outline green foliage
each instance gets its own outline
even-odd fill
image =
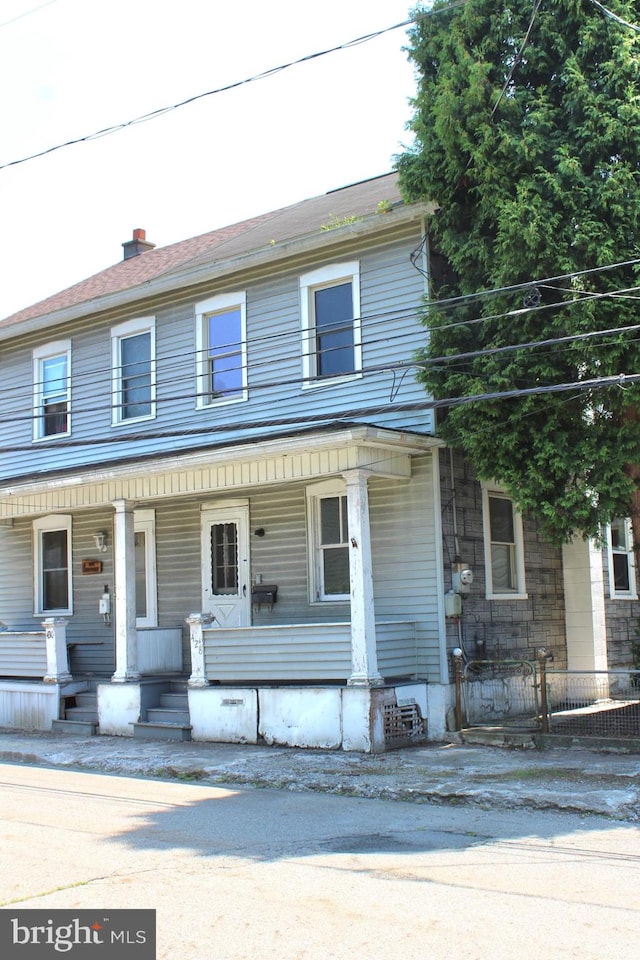
[[[422,355],[424,386],[440,399],[536,388],[640,372],[640,340],[636,332],[456,359],[459,354],[631,325],[640,319],[636,298],[610,295],[637,285],[636,265],[606,271],[594,269],[640,257],[640,34],[609,19],[587,0],[547,0],[539,5],[528,35],[534,4],[529,0],[468,0],[464,6],[420,19],[410,33],[409,54],[419,78],[412,122],[415,146],[396,159],[405,200],[433,200],[440,206],[430,228],[430,245],[445,265],[434,278],[436,305],[425,311],[430,340]],[[556,542],[569,538],[575,531],[597,536],[600,523],[631,512],[633,465],[640,464],[639,387],[602,388],[478,401],[450,407],[440,429],[447,440],[463,447],[482,478],[500,481]],[[632,23],[640,22],[638,0],[610,0],[615,14]],[[499,288],[503,292],[481,297],[470,295]],[[535,281],[566,275],[573,278],[545,283]],[[517,291],[502,290],[519,284],[531,286]]]
[[[321,224],[320,230],[325,231],[330,231],[339,228],[343,226],[347,226],[362,220],[362,217],[358,217],[354,215],[345,216],[341,218],[335,215],[331,215],[327,224]]]

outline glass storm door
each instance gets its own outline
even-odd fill
[[[202,532],[203,609],[216,617],[215,627],[237,627],[250,625],[251,600],[250,577],[248,550],[248,507],[235,507],[228,509],[203,511]]]

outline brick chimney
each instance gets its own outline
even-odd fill
[[[146,233],[144,229],[133,229],[133,239],[122,244],[124,253],[123,258],[125,261],[146,251],[154,249],[156,245],[146,240]]]

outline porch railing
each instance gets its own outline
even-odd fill
[[[189,619],[191,630],[192,659],[195,679],[203,683],[214,681],[222,683],[262,682],[292,682],[347,681],[351,673],[351,623],[313,623],[221,629],[206,623],[198,616]],[[417,673],[416,623],[408,621],[384,621],[376,624],[376,641],[379,671],[384,678],[415,678]]]
[[[12,679],[40,679],[48,682],[57,683],[70,679],[70,675],[66,639],[66,621],[54,617],[43,622],[43,631],[16,631],[6,630],[0,631],[0,677]]]

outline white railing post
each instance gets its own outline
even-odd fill
[[[211,613],[192,613],[186,620],[190,630],[191,664],[191,674],[187,684],[192,687],[200,687],[207,686],[208,682],[205,671],[204,642],[204,628],[214,622],[215,618]]]
[[[66,682],[72,678],[69,668],[68,655],[66,640],[66,626],[68,621],[62,618],[52,618],[44,619],[42,625],[45,632],[45,641],[47,668],[46,674],[43,678],[44,682],[55,683]]]

